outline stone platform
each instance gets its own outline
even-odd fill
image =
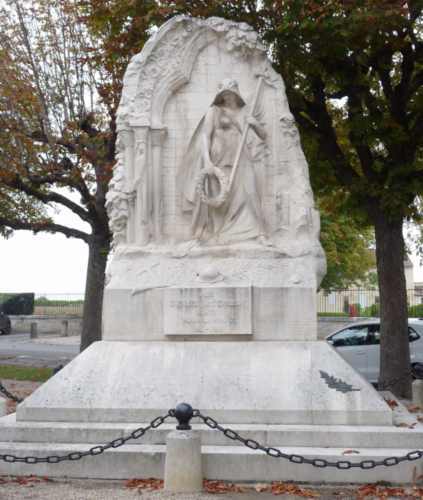
[[[286,453],[298,454],[311,458],[358,461],[367,460],[380,460],[389,456],[402,456],[416,448],[423,440],[423,426],[418,425],[413,429],[389,426],[357,426],[230,424],[231,428],[243,436],[277,448]],[[361,469],[339,470],[331,468],[320,469],[305,465],[292,464],[284,460],[267,457],[261,452],[248,449],[229,440],[222,433],[210,429],[204,425],[193,423],[193,429],[201,433],[204,478],[237,481],[258,481],[291,480],[304,482],[361,483],[384,481],[395,483],[412,483],[414,475],[423,474],[422,461],[406,462],[394,467],[380,467],[371,471]],[[23,475],[35,475],[54,477],[121,479],[163,477],[165,456],[165,441],[167,433],[175,428],[175,424],[169,423],[149,432],[138,441],[133,441],[115,450],[109,450],[100,456],[90,457],[74,462],[30,465],[18,463],[13,464],[0,462],[0,474]],[[95,445],[126,435],[136,428],[147,424],[105,423],[101,424],[65,422],[16,422],[14,414],[0,419],[0,454],[12,453],[21,456],[32,456],[63,455],[71,452],[84,451]]]
[[[0,418],[0,455],[9,453],[21,456],[63,455],[73,451],[84,451],[97,444],[103,444],[129,433],[184,400],[238,432],[242,436],[289,453],[334,460],[378,460],[390,456],[401,456],[419,447],[423,439],[423,424],[401,428],[393,425],[393,412],[373,387],[356,374],[330,346],[323,342],[235,342],[141,342],[103,342],[94,344],[18,406],[17,414]],[[411,483],[414,474],[423,473],[421,461],[404,463],[392,468],[381,467],[373,471],[318,469],[264,456],[261,452],[248,449],[194,420],[193,428],[201,433],[204,474],[205,478],[238,481],[262,481],[281,480],[347,482],[389,481],[403,483]],[[0,462],[0,474],[38,475],[97,478],[163,477],[166,435],[177,423],[170,421],[157,429],[115,450],[108,450],[102,456],[85,458],[76,462],[32,465]],[[206,364],[205,359],[213,360],[213,364]]]
[[[222,422],[277,424],[393,425],[390,408],[374,389],[362,378],[326,342],[169,342],[115,342],[101,341],[91,346],[18,406],[17,421],[84,422],[139,422],[148,421],[185,401]]]

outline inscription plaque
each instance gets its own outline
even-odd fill
[[[176,288],[164,290],[164,331],[165,335],[252,335],[251,309],[251,287],[222,287],[194,288]]]

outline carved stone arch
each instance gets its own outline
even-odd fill
[[[163,113],[169,97],[190,80],[192,70],[200,52],[208,45],[217,39],[217,34],[207,27],[200,27],[199,31],[191,39],[184,49],[182,56],[183,64],[173,73],[158,82],[158,86],[153,98],[151,121],[153,127],[161,127],[163,122]]]

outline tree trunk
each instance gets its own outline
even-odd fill
[[[384,390],[389,390],[398,397],[411,398],[411,387],[410,354],[408,334],[408,319],[407,296],[404,266],[405,249],[402,230],[403,226],[403,217],[390,217],[378,208],[374,215],[374,219],[376,242],[376,254],[380,299],[381,336],[380,343],[380,364],[379,387]]]
[[[105,272],[108,256],[110,249],[110,240],[108,235],[93,233],[89,245],[89,254],[83,313],[81,344],[81,351],[85,349],[92,343],[101,339],[102,315],[103,295],[105,283]]]

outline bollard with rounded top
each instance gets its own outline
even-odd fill
[[[193,408],[184,402],[176,407],[174,414],[178,421],[177,430],[169,433],[167,437],[166,446],[165,471],[164,486],[167,491],[182,493],[197,492],[202,490],[202,482],[201,441],[199,433],[191,430],[190,421],[193,415]]]
[[[67,320],[63,320],[62,323],[62,337],[66,337],[69,336],[69,321]]]
[[[37,323],[33,322],[30,325],[30,337],[31,339],[35,338],[39,338],[38,337]]]
[[[6,415],[7,413],[7,400],[2,397],[0,397],[0,417],[2,417]]]
[[[414,404],[418,406],[422,406],[423,404],[423,379],[417,379],[419,380],[414,380],[412,384],[412,400]]]

